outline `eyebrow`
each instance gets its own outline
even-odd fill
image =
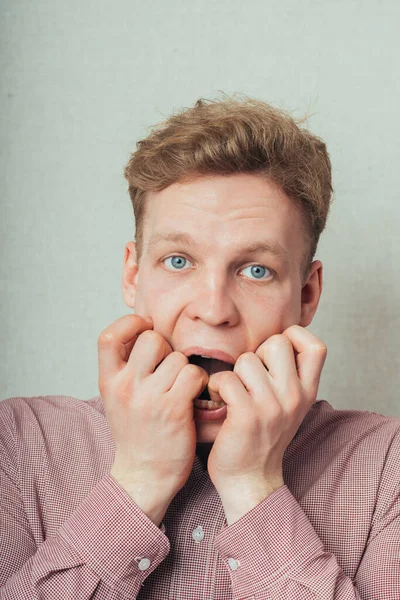
[[[256,241],[246,246],[237,248],[237,253],[255,254],[256,253],[268,253],[274,255],[287,261],[289,260],[289,252],[278,242],[274,240],[267,241]],[[160,233],[154,234],[149,241],[148,245],[149,249],[154,249],[154,247],[163,242],[170,242],[192,247],[198,245],[191,235],[186,233],[177,231],[164,234]]]

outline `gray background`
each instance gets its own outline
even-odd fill
[[[399,40],[400,4],[395,0],[301,0],[161,1],[144,2],[117,0],[111,3],[78,0],[16,1],[1,4],[1,159],[0,163],[1,231],[1,324],[0,397],[60,394],[86,399],[97,395],[97,337],[103,329],[130,310],[122,301],[121,278],[125,242],[134,239],[134,219],[122,171],[136,140],[146,135],[149,126],[164,119],[175,109],[191,105],[200,97],[215,98],[219,89],[227,93],[241,92],[292,111],[295,116],[311,113],[307,126],[326,141],[333,162],[335,199],[328,227],[322,237],[317,257],[324,263],[325,285],[318,313],[310,329],[329,345],[319,396],[338,408],[359,408],[398,416],[400,326],[398,265],[400,212],[398,184],[400,80],[399,75]]]

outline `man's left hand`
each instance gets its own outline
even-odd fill
[[[273,335],[257,348],[256,352],[246,352],[237,359],[233,372],[225,371],[213,374],[209,379],[208,388],[211,399],[224,401],[227,405],[227,415],[217,435],[208,459],[208,470],[209,476],[221,498],[229,525],[239,518],[276,490],[283,486],[283,455],[306,415],[316,400],[321,372],[327,355],[326,345],[303,327],[295,325],[288,328],[281,334]]]

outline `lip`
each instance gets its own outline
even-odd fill
[[[205,355],[211,358],[214,358],[234,365],[236,361],[231,355],[221,350],[217,349],[197,347],[198,346],[194,346],[181,351],[186,357],[188,357],[194,354],[199,355]]]
[[[226,405],[218,409],[211,410],[194,407],[194,421],[215,421],[224,420],[227,415],[227,405]]]

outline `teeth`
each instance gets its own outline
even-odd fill
[[[204,408],[210,410],[223,407],[227,403],[223,402],[217,402],[209,400],[207,400],[195,399],[194,403],[194,407],[195,406],[199,408]]]
[[[210,358],[210,357],[203,355],[199,355],[203,358]]]

